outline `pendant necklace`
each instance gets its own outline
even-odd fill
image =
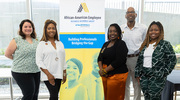
[[[57,62],[59,58],[57,57],[55,59]]]
[[[57,47],[55,50],[56,54],[55,61],[59,61],[57,60],[59,59],[57,55],[58,54],[57,50],[58,52]]]

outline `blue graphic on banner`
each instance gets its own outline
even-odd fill
[[[79,49],[77,48],[101,48],[105,40],[105,34],[60,34],[60,40],[64,45],[65,49],[75,48]]]

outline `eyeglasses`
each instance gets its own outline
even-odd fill
[[[132,11],[130,12],[126,12],[126,14],[134,14],[136,12]]]

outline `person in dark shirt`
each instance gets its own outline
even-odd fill
[[[100,67],[99,73],[102,78],[103,83],[105,100],[124,100],[125,91],[125,87],[126,81],[128,74],[128,70],[126,64],[126,59],[128,51],[127,47],[125,43],[122,39],[122,33],[120,28],[118,24],[114,23],[115,24],[111,24],[108,29],[108,40],[110,41],[105,42],[99,54],[98,59],[98,63],[99,69]]]

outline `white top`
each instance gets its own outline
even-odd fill
[[[143,66],[147,68],[152,68],[152,55],[154,51],[155,47],[154,46],[156,42],[152,44],[148,44],[150,45],[145,49],[144,54],[144,61]]]
[[[135,25],[132,29],[128,29],[130,28],[126,25],[128,24],[124,24],[120,26],[122,31],[123,36],[122,39],[123,40],[124,40],[128,48],[128,54],[135,54],[139,53],[139,49],[145,38],[147,30],[147,27],[145,25],[137,23],[135,23]]]
[[[57,78],[59,79],[63,79],[63,70],[65,70],[67,66],[66,64],[65,57],[65,52],[63,43],[59,41],[55,41],[56,45],[56,50],[53,46],[50,41],[46,42],[45,41],[41,41],[38,45],[36,52],[36,64],[37,64],[39,68],[47,69],[57,80]],[[48,80],[48,79],[45,73],[43,72],[41,72],[41,80],[43,81]],[[58,59],[55,58],[57,57]]]

